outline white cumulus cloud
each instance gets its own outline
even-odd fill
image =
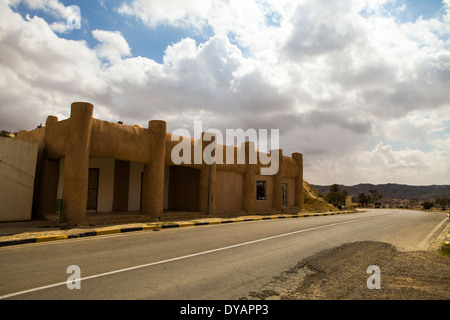
[[[92,48],[84,41],[67,40],[62,35],[67,12],[64,5],[56,0],[22,0],[24,4],[57,17],[61,23],[50,23],[37,16],[24,18],[13,10],[20,1],[4,1],[0,3],[0,126],[8,130],[30,129],[45,121],[47,114],[68,117],[70,102],[82,100],[94,103],[96,117],[111,121],[145,124],[151,119],[166,119],[169,131],[180,127],[192,129],[194,120],[202,120],[205,128],[280,129],[280,146],[286,154],[303,151],[305,162],[305,178],[312,183],[379,183],[392,182],[416,184],[447,183],[444,177],[449,177],[450,93],[449,1],[445,0],[441,17],[400,23],[393,12],[387,13],[384,4],[395,4],[390,0],[366,1],[348,0],[340,1],[240,0],[220,1],[140,0],[124,1],[116,10],[125,18],[135,17],[156,31],[160,25],[189,30],[196,34],[214,34],[200,43],[190,37],[185,37],[167,46],[161,64],[145,56],[134,56],[132,48],[121,30],[92,29],[91,34],[97,42]]]

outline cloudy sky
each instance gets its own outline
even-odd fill
[[[188,0],[86,0],[82,1],[34,0],[0,0],[0,129],[15,131],[34,128],[46,120],[47,115],[55,115],[62,119],[69,117],[71,102],[85,100],[94,104],[94,117],[106,120],[146,126],[150,119],[167,120],[169,133],[178,128],[193,130],[194,120],[202,120],[203,128],[234,129],[280,129],[280,145],[285,155],[300,151],[304,156],[304,178],[312,184],[403,183],[417,185],[450,184],[450,0]],[[79,6],[80,16],[72,5]]]

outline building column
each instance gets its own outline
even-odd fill
[[[193,143],[199,143],[201,146],[201,167],[199,176],[198,205],[198,211],[206,213],[208,212],[209,186],[209,177],[210,173],[209,170],[209,166],[205,162],[203,157],[203,153],[206,146],[206,142],[203,139],[205,133],[203,131],[201,135],[201,140]]]
[[[164,196],[164,181],[165,159],[166,122],[159,120],[153,120],[149,122],[148,130],[151,140],[151,158],[145,166],[143,175],[142,196],[142,213],[154,217],[158,217],[163,214]]]
[[[209,166],[210,174],[210,188],[209,192],[210,196],[208,211],[209,214],[214,215],[216,211],[216,200],[215,202],[216,196],[216,175],[217,169],[216,162],[215,162]]]
[[[300,208],[300,210],[303,210],[304,201],[303,196],[303,161],[302,154],[298,153],[292,153],[292,158],[296,161],[298,169],[298,175],[295,180],[295,206]]]
[[[199,211],[211,214],[215,214],[215,192],[216,170],[215,154],[216,150],[216,138],[215,134],[207,133],[205,137],[205,132],[203,132],[201,136],[202,149],[202,165],[200,170],[199,181],[199,188],[198,209]],[[206,148],[206,154],[204,153]]]
[[[244,173],[243,182],[243,208],[248,214],[254,211],[255,204],[256,200],[256,164],[251,164],[249,160],[250,160],[250,151],[255,152],[255,147],[254,142],[247,141],[240,147],[245,149],[245,162],[246,168]]]
[[[85,102],[76,102],[71,104],[71,113],[68,128],[68,134],[66,144],[64,175],[63,202],[64,208],[64,221],[70,224],[77,224],[83,222],[86,218],[87,197],[89,168],[90,140],[92,124],[93,108],[92,104]]]
[[[276,150],[271,150],[271,157],[272,161],[278,161],[278,169],[277,173],[273,176],[273,207],[278,210],[280,211],[283,209],[282,192],[282,177],[283,171],[282,164],[283,166],[282,155],[282,151],[283,150],[280,149]],[[279,157],[276,160],[275,157]]]

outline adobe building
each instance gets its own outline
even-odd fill
[[[166,131],[166,121],[150,120],[147,128],[137,125],[132,126],[109,122],[93,118],[93,105],[85,102],[76,102],[71,105],[70,119],[59,121],[55,116],[48,116],[45,126],[31,131],[20,131],[15,139],[38,142],[38,151],[33,202],[33,218],[45,218],[46,214],[54,212],[53,203],[55,199],[63,199],[64,220],[71,225],[85,222],[87,212],[135,212],[155,218],[164,217],[164,212],[178,211],[182,212],[191,211],[213,214],[224,212],[260,213],[275,212],[300,212],[303,207],[303,173],[302,154],[295,153],[289,158],[279,153],[279,169],[275,175],[261,175],[260,151],[256,163],[249,161],[249,151],[254,150],[254,144],[248,141],[240,147],[224,146],[223,150],[234,147],[236,156],[239,148],[245,148],[245,163],[221,164],[217,163],[207,164],[203,159],[195,164],[176,164],[171,160],[172,149],[180,142],[172,140],[172,134]],[[202,150],[208,144],[202,141]],[[192,148],[197,141],[192,139]]]

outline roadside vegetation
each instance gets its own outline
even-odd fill
[[[330,191],[326,196],[326,200],[331,204],[341,210],[344,205],[345,207],[345,203],[347,195],[347,191],[343,190],[341,190],[338,184],[334,184],[330,187]]]
[[[370,189],[368,195],[362,192],[356,197],[352,197],[352,203],[358,203],[361,208],[367,208],[371,203],[376,208],[380,208],[384,205],[381,203],[382,195],[375,189]],[[343,189],[338,184],[334,184],[330,186],[330,191],[325,197],[326,201],[341,210],[343,206],[345,206],[346,199],[348,195],[347,191]]]
[[[448,258],[450,258],[450,244],[445,244],[440,248],[439,253],[443,256],[444,256]]]
[[[15,134],[10,132],[6,130],[1,130],[0,133],[0,137],[13,138],[15,138]]]
[[[450,196],[446,196],[442,195],[443,196],[437,197],[436,196],[435,203],[441,207],[442,211],[445,211],[450,205]]]
[[[359,203],[361,207],[366,207],[370,204],[372,204],[376,207],[374,208],[378,208],[382,207],[381,198],[382,200],[382,195],[375,189],[371,189],[367,195],[364,192],[360,193],[358,197],[355,202]]]
[[[436,197],[434,202],[430,201],[425,201],[420,204],[424,210],[429,211],[427,210],[439,211],[437,210],[445,211],[447,210],[449,205],[450,205],[450,196],[438,196],[440,197]]]
[[[450,196],[442,195],[430,199],[426,198],[427,200],[420,202],[417,198],[411,199],[404,198],[398,199],[383,199],[383,195],[376,189],[369,189],[368,192],[360,192],[358,196],[352,196],[352,203],[357,205],[361,208],[381,208],[385,207],[405,209],[409,209],[429,211],[446,211],[450,209]],[[328,203],[336,208],[341,209],[345,206],[348,193],[344,186],[337,184],[331,185],[328,193],[324,195],[317,191],[318,194]]]

